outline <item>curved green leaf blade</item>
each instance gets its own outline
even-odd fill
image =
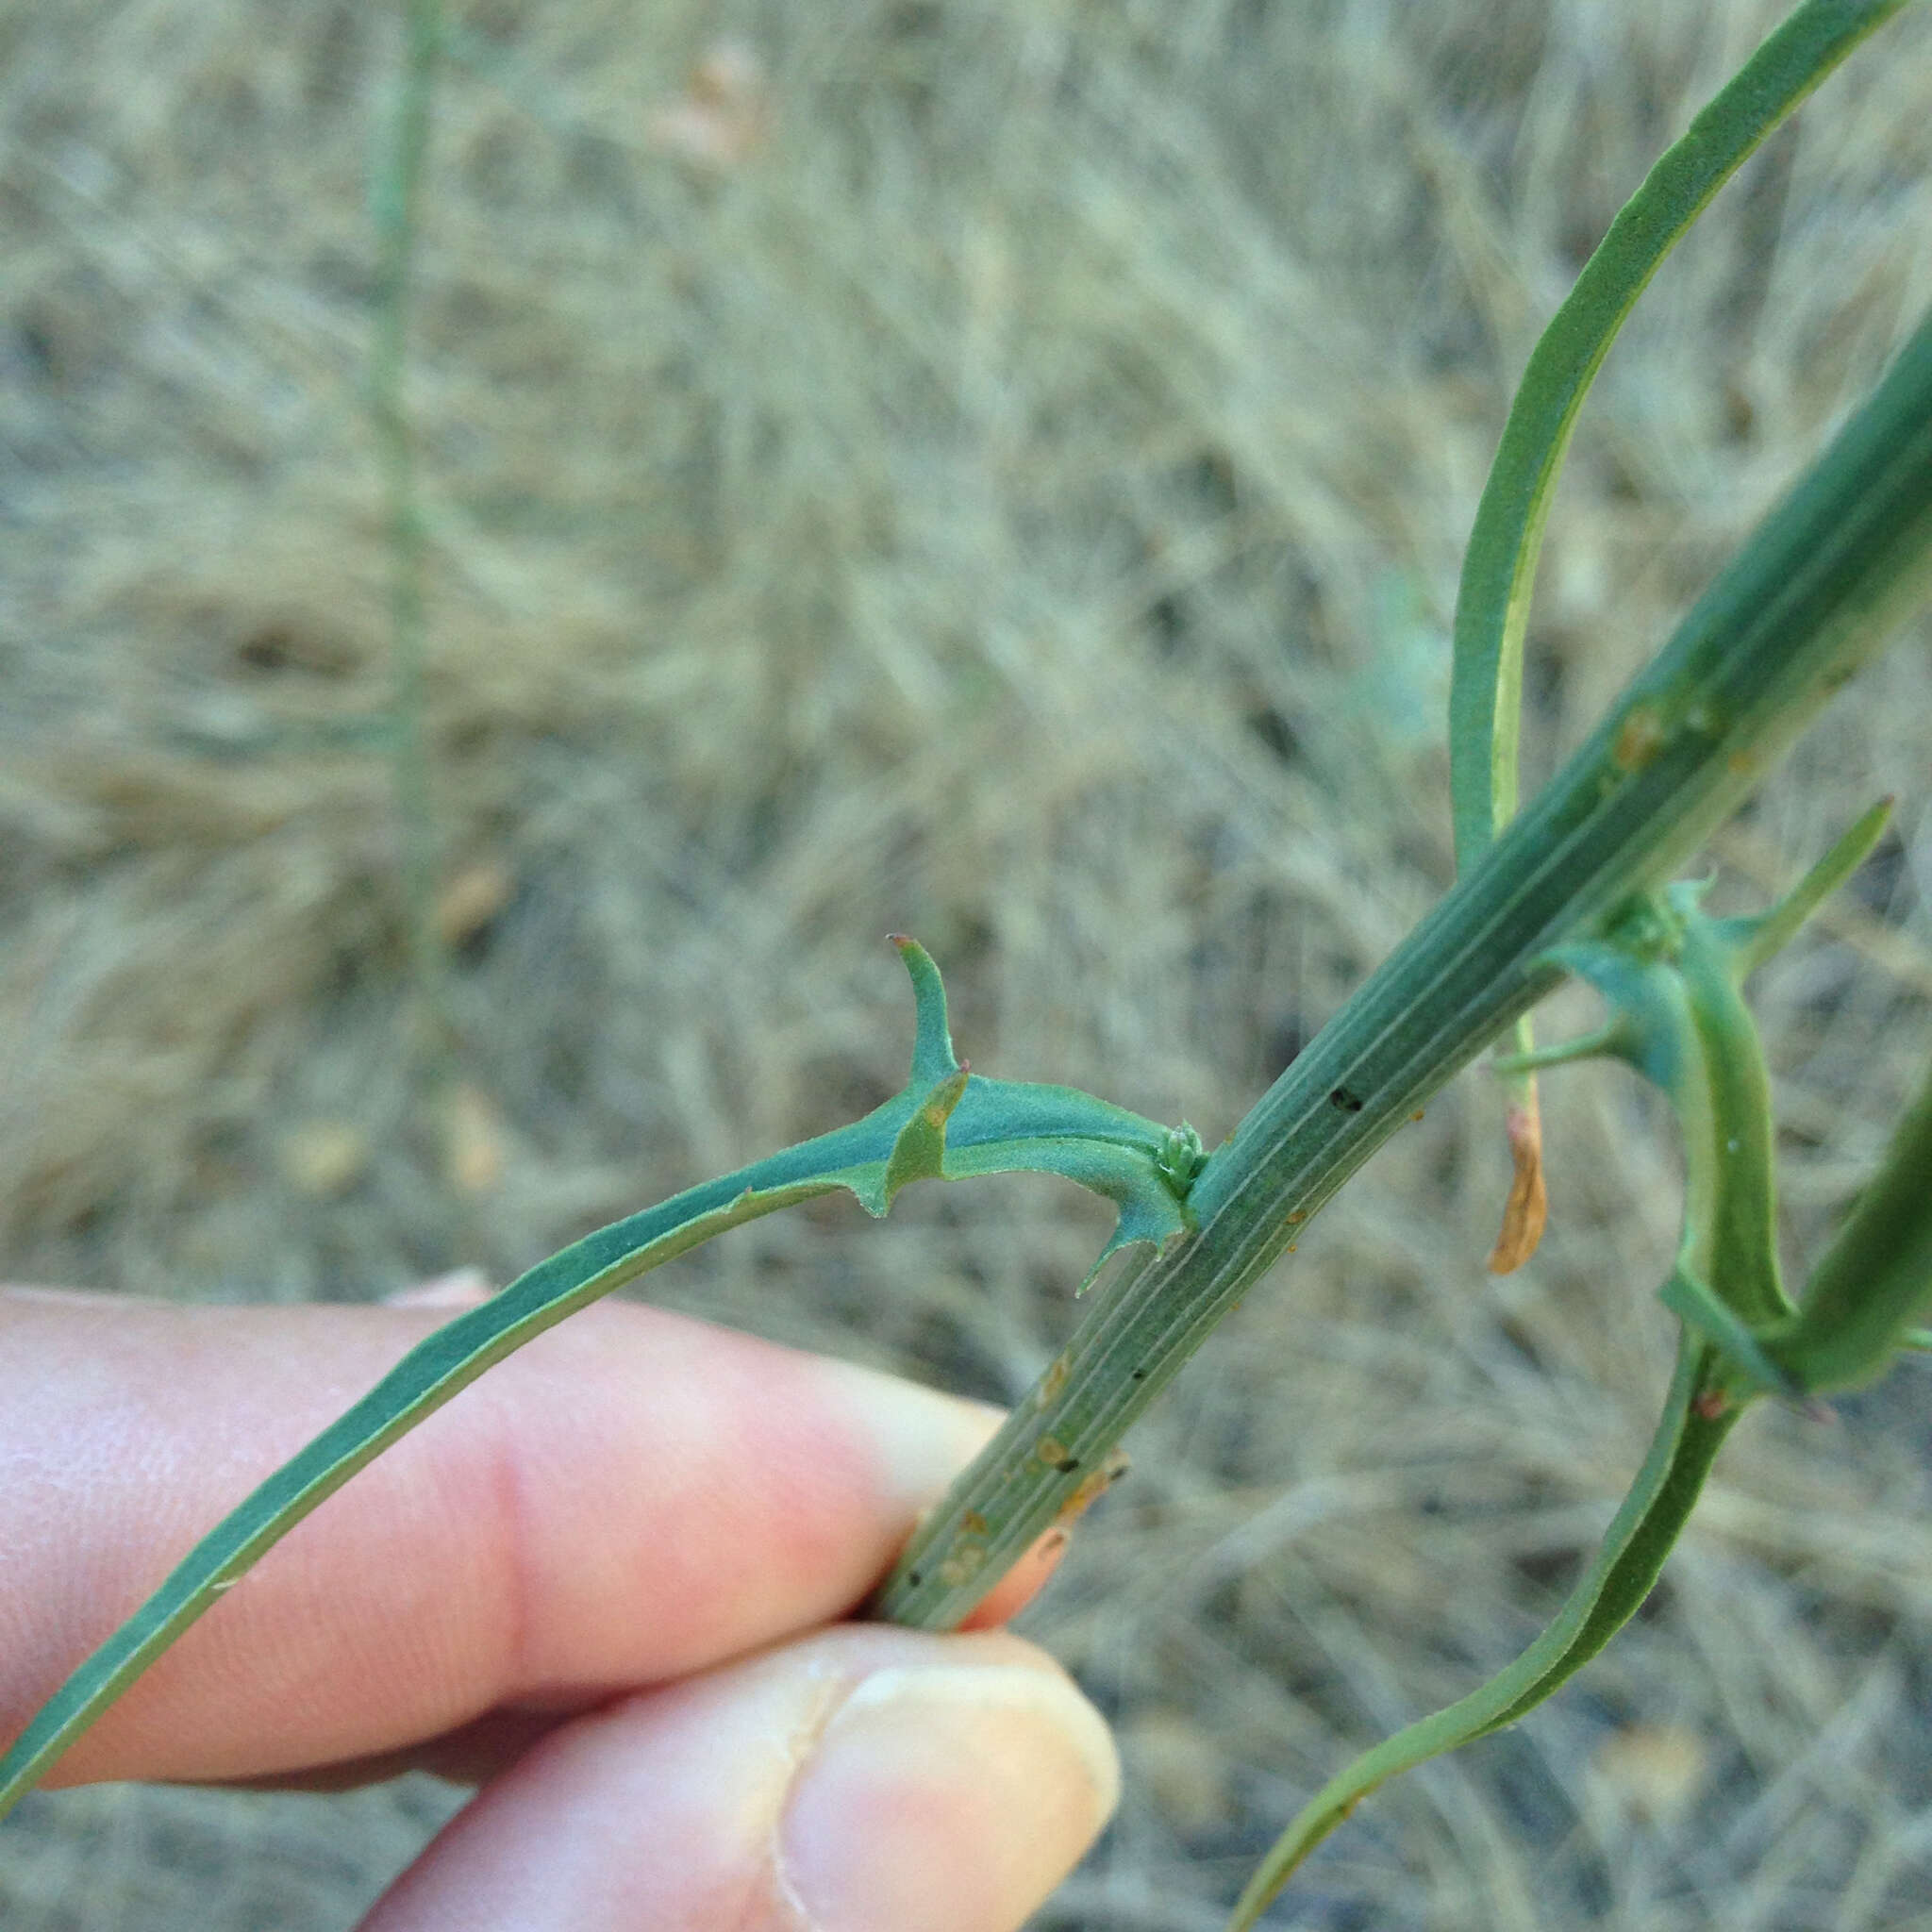
[[[783,1208],[847,1186],[873,1213],[882,1213],[892,1138],[881,1140],[872,1119],[691,1191],[594,1233],[537,1265],[483,1306],[459,1316],[415,1346],[375,1387],[269,1477],[188,1554],[142,1607],[70,1676],[0,1761],[0,1815],[4,1815],[84,1730],[274,1544],[372,1460],[491,1367],[565,1317],[632,1278],[729,1228]]]
[[[1682,1324],[1676,1374],[1647,1457],[1588,1573],[1546,1631],[1514,1662],[1476,1691],[1363,1754],[1307,1806],[1256,1873],[1231,1920],[1231,1932],[1252,1925],[1295,1868],[1364,1796],[1396,1774],[1516,1720],[1555,1691],[1603,1648],[1642,1603],[1690,1512],[1720,1444],[1750,1402],[1766,1393],[1799,1401],[1808,1392],[1806,1375],[1774,1344],[1794,1320],[1778,1274],[1773,1127],[1763,1049],[1740,983],[1867,855],[1884,824],[1888,805],[1867,813],[1775,908],[1755,918],[1715,920],[1703,913],[1701,881],[1632,896],[1598,936],[1554,948],[1547,958],[1592,983],[1611,1009],[1608,1024],[1582,1039],[1502,1063],[1507,1073],[1600,1056],[1623,1059],[1668,1096],[1684,1141],[1687,1186],[1677,1257],[1659,1297]],[[1868,1257],[1880,1244],[1898,1268],[1849,1314],[1833,1305],[1825,1315],[1841,1325],[1883,1320],[1887,1358],[1932,1281],[1932,1215],[1924,1180],[1932,1168],[1932,1088],[1927,1089],[1868,1199],[1874,1231],[1852,1250]]]
[[[1027,1170],[1060,1174],[1114,1200],[1122,1212],[1108,1253],[1133,1241],[1164,1245],[1190,1224],[1173,1167],[1176,1131],[1071,1088],[975,1079],[953,1054],[942,981],[930,958],[911,941],[894,937],[913,987],[917,1022],[910,1076],[901,1092],[858,1122],[691,1189],[581,1239],[417,1344],[370,1391],[268,1478],[184,1557],[144,1604],[70,1676],[0,1760],[1,1817],[134,1680],[277,1541],[378,1455],[496,1363],[575,1310],[691,1248],[752,1219],[843,1188],[873,1216],[883,1216],[899,1189],[914,1180]]]
[[[1742,1409],[1733,1406],[1710,1414],[1717,1388],[1715,1352],[1688,1335],[1681,1344],[1673,1387],[1644,1462],[1589,1571],[1548,1628],[1520,1657],[1474,1693],[1391,1737],[1355,1760],[1305,1807],[1257,1869],[1235,1907],[1229,1932],[1246,1932],[1309,1853],[1370,1793],[1397,1774],[1514,1722],[1549,1696],[1601,1650],[1644,1602],[1697,1498],[1713,1458]]]
[[[1761,45],[1657,163],[1614,221],[1535,347],[1516,395],[1477,511],[1462,573],[1455,619],[1450,719],[1452,805],[1457,871],[1468,871],[1515,812],[1523,647],[1537,561],[1549,504],[1577,411],[1622,324],[1663,259],[1736,169],[1856,46],[1907,3],[1899,0],[1806,0]]]
[[[1514,815],[1517,804],[1523,655],[1535,575],[1548,509],[1577,412],[1623,323],[1662,260],[1737,168],[1856,45],[1907,0],[1805,0],[1704,108],[1624,206],[1535,347],[1514,400],[1482,494],[1464,561],[1455,615],[1449,731],[1454,844],[1458,872],[1467,872]],[[1508,1274],[1535,1253],[1547,1213],[1535,1075],[1524,1068],[1510,1074],[1508,1125],[1514,1180],[1489,1267]],[[1525,1014],[1514,1028],[1515,1058],[1523,1062],[1534,1048],[1532,1024]]]

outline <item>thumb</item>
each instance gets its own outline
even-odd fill
[[[1032,1645],[1003,1632],[941,1637],[876,1626],[834,1628],[668,1688],[635,1694],[556,1729],[456,1817],[365,1921],[363,1932],[1013,1932],[1078,1860],[1113,1810],[1118,1765],[1105,1724],[1057,1664]]]

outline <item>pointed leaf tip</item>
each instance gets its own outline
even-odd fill
[[[959,1069],[949,1033],[946,997],[939,968],[916,940],[894,933],[888,938],[898,950],[911,980],[915,1003],[915,1038],[908,1091],[924,1091]]]
[[[1725,922],[1740,979],[1783,948],[1827,897],[1842,886],[1864,862],[1887,829],[1896,800],[1888,794],[1865,811],[1779,902],[1760,916]]]

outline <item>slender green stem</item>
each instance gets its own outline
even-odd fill
[[[927,1628],[955,1626],[1056,1517],[1077,1507],[1127,1427],[1326,1200],[1429,1096],[1557,981],[1548,952],[1563,940],[1595,934],[1632,891],[1660,883],[1756,784],[1777,752],[1919,605],[1932,580],[1932,318],[1926,319],[1876,391],[1802,482],[1768,518],[1566,767],[1305,1050],[1201,1171],[1188,1198],[1198,1231],[1117,1283],[1083,1320],[1064,1353],[924,1525],[874,1601],[877,1615]],[[953,1558],[969,1544],[976,1553],[970,1577]]]
[[[408,949],[423,1041],[434,1062],[446,1061],[455,1039],[448,1008],[446,958],[434,915],[438,856],[425,719],[425,545],[417,482],[416,451],[405,393],[411,285],[435,80],[442,32],[441,0],[409,0],[405,18],[405,54],[388,151],[372,187],[378,256],[369,384],[370,408],[380,458],[389,547],[392,669],[390,736]]]

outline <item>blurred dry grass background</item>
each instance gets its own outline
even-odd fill
[[[1570,277],[1650,160],[1777,16],[1761,3],[858,0],[831,7],[473,0],[436,104],[409,396],[421,426],[431,575],[428,729],[463,1085],[432,1110],[413,1071],[391,784],[375,734],[390,679],[383,533],[360,384],[372,317],[369,172],[400,60],[394,9],[251,0],[10,0],[0,12],[0,1209],[8,1274],[192,1298],[364,1298],[464,1262],[503,1279],[596,1222],[850,1116],[898,1085],[910,1011],[884,931],[916,932],[947,969],[960,1049],[991,1074],[1072,1081],[1217,1138],[1450,879],[1441,708],[1458,555],[1515,373]],[[1211,1928],[1272,1832],[1351,1752],[1503,1662],[1554,1606],[1634,1464],[1662,1387],[1671,1324],[1653,1302],[1678,1213],[1669,1120],[1621,1074],[1584,1070],[1547,1085],[1555,1224],[1540,1259],[1507,1282],[1481,1273],[1506,1179],[1494,1099],[1472,1074],[1371,1167],[1181,1381],[1028,1625],[1121,1724],[1130,1782],[1120,1822],[1040,1925]],[[1650,1609],[1554,1707],[1378,1797],[1323,1854],[1269,1923],[1314,1927],[1932,1927],[1932,1532],[1924,1372],[1906,1370],[1827,1428],[1768,1413],[1745,1424]],[[1552,524],[1531,658],[1533,773],[1575,741],[1932,300],[1932,18],[1921,8],[1857,58],[1751,165],[1655,285],[1598,385]],[[1897,829],[1828,922],[1762,977],[1785,1137],[1789,1254],[1813,1253],[1932,1052],[1932,684],[1923,627],[1852,691],[1718,848],[1724,892],[1762,897],[1879,791],[1901,794]],[[1043,1180],[914,1191],[879,1229],[844,1206],[765,1221],[653,1279],[666,1299],[782,1338],[1012,1400],[1057,1348],[1105,1213]],[[22,1931],[346,1926],[454,1798],[425,1781],[337,1800],[108,1790],[31,1801],[0,1837],[0,1919]]]

